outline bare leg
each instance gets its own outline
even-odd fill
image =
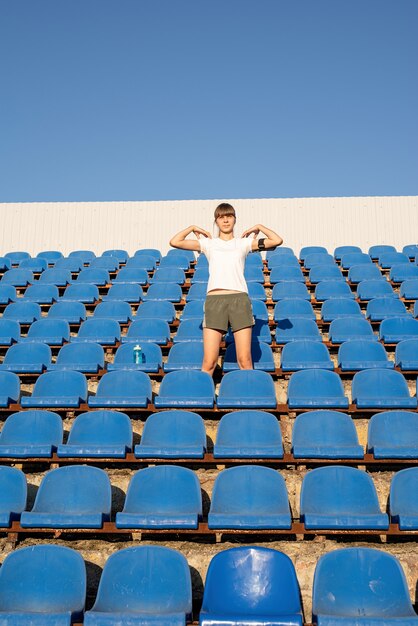
[[[202,371],[209,373],[212,376],[218,361],[221,339],[222,341],[223,332],[218,330],[208,328],[204,328],[203,331],[204,356],[202,366]]]
[[[251,347],[252,327],[247,327],[234,332],[234,337],[236,349],[237,359],[238,364],[240,368],[245,370],[249,369],[253,369],[253,366],[251,354]]]

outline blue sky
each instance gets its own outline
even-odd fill
[[[0,201],[155,200],[221,198],[398,195],[418,195],[418,71],[418,0],[2,0],[0,4]]]

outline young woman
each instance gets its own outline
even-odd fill
[[[283,243],[282,237],[259,223],[243,232],[241,238],[234,238],[234,229],[236,218],[234,207],[227,203],[222,203],[214,211],[215,224],[219,230],[219,237],[212,238],[209,232],[195,225],[190,226],[176,234],[170,241],[170,245],[176,248],[201,252],[207,257],[209,265],[209,279],[207,289],[207,295],[204,307],[203,334],[204,352],[202,370],[212,375],[218,360],[221,340],[230,325],[233,331],[239,369],[252,369],[251,346],[252,327],[254,323],[247,285],[244,276],[245,258],[249,252],[273,248]],[[185,238],[192,233],[196,236],[197,240]],[[260,232],[267,237],[257,239]]]

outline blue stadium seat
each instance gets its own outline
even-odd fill
[[[47,269],[48,263],[46,259],[42,258],[31,258],[29,259],[24,259],[19,263],[19,269],[28,269],[34,273],[40,273]]]
[[[154,402],[156,408],[213,408],[215,397],[215,390],[212,377],[206,372],[191,370],[181,370],[167,373],[162,380],[159,393]]]
[[[356,373],[353,378],[352,387],[352,398],[358,409],[367,408],[417,408],[417,398],[410,396],[407,383],[405,379],[401,373],[393,370],[383,369],[374,369],[372,370],[364,370]]]
[[[84,609],[86,592],[86,566],[80,554],[74,550],[63,546],[53,545],[36,545],[15,550],[5,557],[0,573],[0,623],[4,626],[67,626],[82,619]]]
[[[284,453],[281,432],[279,423],[275,416],[268,412],[255,410],[238,410],[224,415],[219,422],[213,454],[214,458],[283,458]]]
[[[372,261],[368,253],[356,252],[358,253],[348,253],[342,256],[341,261],[341,265],[343,269],[350,269],[354,266],[361,265],[371,265]]]
[[[268,269],[272,270],[277,267],[289,267],[300,268],[299,262],[297,258],[294,254],[281,254],[269,256],[267,260],[268,262]]]
[[[44,343],[18,343],[10,347],[6,353],[2,364],[0,364],[0,371],[8,371],[17,373],[34,374],[40,374],[50,365],[52,356],[50,346]]]
[[[62,297],[61,296],[61,301],[74,301],[79,302],[85,304],[93,304],[99,300],[99,295],[98,286],[91,284],[72,284],[67,287]]]
[[[334,366],[326,346],[321,341],[299,340],[295,340],[284,345],[281,354],[281,369],[286,372],[316,368],[330,370],[334,371]]]
[[[332,254],[326,253],[315,252],[317,253],[311,253],[306,256],[303,264],[305,269],[309,270],[316,266],[337,266],[334,258]]]
[[[346,245],[342,246],[339,246],[335,248],[334,253],[334,258],[338,261],[340,261],[342,257],[346,254],[351,253],[361,253],[362,251],[360,247],[353,245]]]
[[[143,293],[142,288],[139,284],[127,283],[113,283],[110,287],[106,295],[101,298],[103,302],[116,300],[131,303],[140,303],[143,297]]]
[[[340,377],[335,373],[330,371],[318,369],[309,369],[296,372],[291,375],[288,386],[288,404],[290,409],[295,408],[348,408],[349,404],[348,398],[344,394],[343,386]]]
[[[315,253],[316,254],[328,254],[328,250],[325,247],[321,246],[317,246],[312,245],[308,246],[305,246],[301,248],[300,252],[299,257],[301,261],[304,261],[307,255]]]
[[[10,260],[12,266],[16,266],[19,265],[22,260],[25,259],[31,258],[31,256],[28,252],[24,251],[11,251],[13,252],[9,252],[5,253],[4,257]]]
[[[351,458],[362,459],[364,455],[363,450],[359,443],[356,429],[352,420],[347,414],[332,410],[315,410],[298,415],[294,423],[292,433],[292,451],[294,458],[344,459]]]
[[[179,251],[179,253],[172,255],[163,256],[158,267],[163,268],[179,268],[183,270],[187,270],[190,264],[190,260],[189,255],[183,253],[187,251]]]
[[[63,258],[63,254],[61,251],[51,250],[44,250],[46,251],[41,251],[37,254],[37,258],[45,258],[48,262],[49,264],[54,265],[54,264],[58,259]]]
[[[400,288],[400,292],[399,294],[401,298],[410,299],[414,300],[418,299],[418,278],[416,279],[408,279],[402,282]]]
[[[42,318],[31,323],[26,337],[21,338],[21,342],[43,342],[52,346],[62,346],[65,342],[69,342],[70,338],[70,329],[69,324],[65,320],[59,319]]]
[[[219,473],[215,481],[213,489],[210,510],[208,516],[208,526],[212,529],[290,529],[292,524],[288,496],[284,479],[277,471],[268,467],[243,465],[227,469]]]
[[[393,458],[406,459],[418,459],[418,422],[416,413],[408,411],[397,410],[395,411],[385,411],[372,416],[369,422],[368,435],[367,452],[371,453],[377,459]]]
[[[65,407],[78,408],[80,404],[86,402],[88,393],[87,385],[87,381],[84,375],[76,371],[57,371],[55,372],[46,372],[39,377],[36,382],[31,396],[23,396],[21,399],[21,405],[25,408],[48,407]]]
[[[392,522],[399,525],[400,530],[418,530],[418,467],[414,467],[399,471],[393,476],[390,489],[389,508]]]
[[[291,341],[298,340],[305,340],[322,341],[322,337],[315,321],[303,318],[293,317],[294,318],[280,320],[277,322],[275,336],[276,344],[285,344]]]
[[[384,319],[381,323],[379,329],[379,339],[385,343],[398,343],[407,339],[411,339],[418,338],[418,320],[414,319],[411,317],[401,316],[403,317],[393,317]]]
[[[28,269],[21,269],[17,268],[8,270],[4,273],[0,280],[2,285],[11,285],[15,287],[26,287],[34,282],[34,279],[32,271]]]
[[[411,263],[405,264],[396,264],[391,267],[389,275],[389,280],[396,283],[401,283],[406,280],[413,279],[418,277],[418,267]]]
[[[76,257],[81,258],[84,264],[87,265],[96,257],[96,255],[93,251],[89,250],[74,250],[76,251],[71,251],[68,256],[69,257]]]
[[[10,404],[18,403],[20,395],[20,382],[19,378],[17,374],[9,371],[0,371],[0,408],[8,408]]]
[[[7,305],[3,313],[3,319],[14,320],[21,324],[29,324],[41,318],[41,309],[39,304],[34,302],[25,302],[23,299]]]
[[[372,299],[368,302],[366,312],[366,318],[372,321],[381,321],[390,317],[408,316],[410,315],[407,311],[404,303],[398,299],[390,297],[380,297]]]
[[[195,262],[196,260],[195,252],[191,250],[184,250],[173,248],[175,249],[171,249],[167,252],[167,256],[179,256],[184,258],[185,257],[188,259],[189,263]]]
[[[56,413],[43,410],[28,410],[11,414],[6,420],[0,435],[0,458],[20,458],[41,457],[50,458],[63,439],[63,433],[62,418]]]
[[[281,282],[274,285],[272,292],[271,298],[273,302],[277,302],[281,300],[290,298],[294,299],[299,298],[310,301],[311,297],[309,292],[305,284],[300,282]]]
[[[254,316],[254,324],[252,327],[252,342],[262,342],[268,344],[272,344],[272,337],[269,325],[267,320],[260,319]],[[225,336],[225,343],[229,344],[234,342],[234,335],[231,328],[229,328]],[[256,301],[252,299],[252,306]],[[260,301],[261,304],[265,304],[264,303]]]
[[[414,338],[403,340],[398,343],[395,350],[395,365],[404,371],[418,371],[418,335]]]
[[[224,375],[222,379],[217,400],[217,404],[218,408],[276,408],[277,402],[274,385],[271,375],[265,372],[256,370],[240,370],[228,372]]]
[[[337,318],[331,322],[328,333],[330,342],[333,344],[340,344],[346,341],[358,339],[363,340],[370,340],[377,341],[377,337],[373,332],[372,327],[368,321],[362,317],[357,317]]]
[[[120,264],[122,264],[126,263],[129,256],[127,251],[122,249],[108,249],[110,250],[105,250],[102,254],[102,256],[107,256],[116,257],[118,260]]]
[[[187,302],[184,308],[180,318],[182,322],[191,319],[196,319],[203,320],[204,312],[203,308],[204,306],[204,300],[193,300],[188,302]]]
[[[198,253],[197,258],[195,269],[202,267],[208,267],[208,260],[206,256],[202,253]]]
[[[209,272],[208,267],[205,267],[201,266],[203,267],[198,267],[195,271],[191,280],[191,284],[202,283],[207,284],[209,277]]]
[[[181,320],[176,333],[173,338],[173,343],[188,342],[192,341],[194,342],[199,341],[199,342],[203,341],[203,333],[202,320],[196,319],[190,319],[185,321]]]
[[[48,367],[49,371],[58,370],[72,370],[84,373],[97,373],[105,367],[104,352],[102,346],[93,342],[87,342],[83,343],[70,343],[63,346],[59,352],[55,363],[51,363]]]
[[[396,248],[392,245],[380,244],[378,245],[374,245],[369,248],[368,253],[370,255],[371,259],[376,260],[378,259],[380,255],[387,253],[396,252]]]
[[[290,266],[284,265],[280,266],[276,266],[271,269],[270,276],[270,283],[274,285],[275,284],[281,282],[292,282],[290,281],[300,282],[304,283],[305,281],[303,273],[298,264],[295,266]]]
[[[268,310],[266,304],[260,300],[252,300],[251,303],[253,315],[256,321],[260,320],[268,322],[269,318]],[[184,311],[183,314],[184,316]]]
[[[303,621],[299,587],[294,567],[289,557],[283,553],[269,548],[250,546],[241,546],[224,550],[214,556],[211,560],[207,574],[199,626],[214,626],[221,623],[230,626],[239,626],[243,624],[250,626],[302,626]]]
[[[114,278],[113,284],[134,284],[138,285],[143,286],[147,285],[149,281],[148,273],[145,269],[128,267],[120,269],[115,279]]]
[[[119,259],[116,257],[105,255],[107,256],[102,256],[92,259],[89,265],[89,268],[94,269],[106,270],[108,272],[116,272],[119,268]]]
[[[173,345],[168,354],[167,362],[163,364],[164,372],[170,372],[178,370],[201,370],[203,359],[203,341],[184,341]]]
[[[312,610],[314,623],[318,626],[349,626],[357,625],[372,626],[416,626],[418,619],[412,607],[405,576],[397,558],[383,551],[370,548],[356,547],[335,550],[320,557],[316,566],[314,577]]]
[[[128,343],[137,342],[141,343],[146,342],[156,343],[160,345],[163,345],[170,341],[170,329],[168,323],[161,319],[144,318],[132,322],[129,327],[126,335],[122,337],[122,343]]]
[[[411,259],[415,259],[418,255],[418,244],[408,244],[410,245],[405,245],[402,250],[403,253],[409,255],[407,256]]]
[[[401,252],[395,252],[387,252],[379,255],[378,260],[378,265],[383,269],[389,269],[396,265],[410,265],[409,257],[405,254]]]
[[[321,319],[325,322],[331,322],[336,319],[341,318],[351,318],[355,316],[363,317],[359,304],[355,300],[348,298],[332,298],[323,302],[321,309]]]
[[[207,288],[207,283],[199,283],[201,282],[192,284],[186,296],[186,302],[189,303],[195,301],[199,301],[203,302],[206,298]]]
[[[340,269],[337,265],[315,265],[309,272],[309,282],[312,284],[317,284],[326,280],[335,280],[346,281]]]
[[[7,305],[10,303],[15,301],[17,297],[16,289],[14,286],[10,285],[1,285],[0,283],[0,305]]]
[[[2,272],[6,271],[10,269],[12,265],[10,259],[3,256],[1,256],[0,259],[0,271]]]
[[[369,301],[375,298],[385,297],[398,298],[398,294],[394,292],[390,283],[384,278],[374,279],[362,280],[357,286],[357,295],[360,300],[365,301]]]
[[[135,446],[134,454],[138,458],[164,458],[168,459],[177,458],[203,458],[206,448],[206,435],[203,420],[197,413],[191,411],[175,410],[169,410],[151,414],[146,420],[140,444]]]
[[[253,252],[247,256],[245,260],[245,265],[246,267],[253,266],[263,268],[263,260],[260,252]]]
[[[56,260],[54,267],[55,269],[59,269],[68,270],[72,273],[79,273],[84,267],[84,263],[82,257],[73,256],[71,257],[61,258]]]
[[[87,457],[100,458],[125,458],[127,452],[131,452],[133,435],[130,419],[125,413],[109,410],[97,410],[83,413],[77,416],[71,428],[67,443],[58,445],[57,456],[64,458],[68,457],[81,458]]]
[[[173,303],[166,301],[150,301],[142,303],[140,307],[139,305],[134,321],[142,319],[161,319],[170,324],[176,319],[176,312]],[[203,316],[203,308],[202,310],[202,318]]]
[[[71,336],[70,341],[75,343],[86,342],[92,342],[107,345],[114,345],[120,340],[121,336],[120,326],[116,320],[102,318],[87,318],[80,326],[76,337]]]
[[[271,258],[272,256],[279,255],[295,256],[295,254],[292,248],[284,246],[279,246],[281,247],[274,248],[266,251],[266,258],[267,260]]]
[[[132,370],[141,371],[149,373],[158,373],[162,367],[162,354],[161,349],[157,344],[149,342],[145,342],[140,345],[142,358],[141,363],[136,363],[134,357],[134,348],[137,344],[135,342],[122,344],[117,350],[114,358],[114,362],[107,365],[107,371],[124,370]]]
[[[136,472],[133,476],[129,484],[123,511],[116,514],[116,528],[163,529],[197,529],[202,515],[202,499],[199,481],[195,473],[190,469],[173,465],[160,465],[153,467],[145,468]]]
[[[0,319],[0,345],[5,346],[9,346],[16,342],[20,341],[20,326],[18,322],[12,319],[5,319],[4,317]]]
[[[185,273],[183,269],[175,267],[159,267],[154,273],[153,277],[149,281],[151,284],[156,283],[174,283],[182,286],[185,282]]]
[[[51,268],[44,271],[39,278],[39,283],[47,285],[54,285],[58,287],[65,287],[72,283],[72,275],[69,270],[61,269]]]
[[[357,284],[364,280],[370,280],[381,279],[382,275],[380,270],[377,265],[373,264],[362,263],[360,264],[351,266],[348,273],[348,280],[353,284]]]
[[[148,288],[147,292],[143,297],[143,301],[167,301],[177,303],[182,300],[182,291],[180,285],[173,283],[154,283]],[[194,287],[199,285],[193,285],[190,290]]]
[[[110,520],[111,506],[111,486],[106,471],[95,467],[83,465],[72,465],[50,470],[45,474],[38,489],[32,510],[23,512],[21,516],[20,523],[23,528],[102,528],[104,522]]]
[[[140,249],[135,252],[134,257],[142,256],[143,255],[147,256],[151,256],[155,261],[158,265],[162,257],[161,252],[157,249],[151,249],[147,248],[149,249]]]
[[[89,268],[91,267],[82,270],[77,276],[76,283],[81,284],[90,284],[98,286],[104,286],[110,283],[109,271],[101,268]]]
[[[338,352],[338,366],[343,371],[356,371],[374,368],[380,368],[393,369],[395,363],[389,360],[386,352],[383,346],[379,342],[369,341],[365,341],[359,339],[344,342],[340,346]]]
[[[152,272],[156,266],[156,259],[151,255],[138,255],[140,256],[135,256],[128,259],[126,263],[126,268],[140,269],[144,269],[148,272]]]
[[[21,513],[26,508],[27,492],[27,484],[25,474],[19,469],[12,467],[0,466],[0,527],[5,528],[10,527],[11,523],[19,518]]]
[[[61,301],[57,302],[51,306],[48,312],[48,319],[58,319],[66,321],[69,325],[77,325],[84,321],[87,317],[85,305],[83,303],[75,301]]]
[[[93,318],[98,319],[111,319],[116,320],[120,324],[127,324],[132,318],[132,313],[131,306],[127,302],[120,300],[111,300],[99,303],[95,309]]]
[[[327,300],[331,298],[349,298],[354,299],[355,295],[352,291],[349,285],[345,281],[337,280],[325,280],[318,283],[315,288],[315,299],[320,302]]]
[[[265,292],[264,285],[261,284],[256,282],[251,282],[247,284],[248,290],[248,295],[251,300],[260,300],[264,302],[267,300],[266,294]]]
[[[88,401],[89,407],[109,408],[124,407],[146,408],[151,401],[152,397],[151,382],[147,374],[140,371],[121,370],[108,372],[100,379],[95,396],[91,396]]]
[[[264,285],[265,279],[262,267],[260,267],[250,264],[245,269],[244,273],[244,277],[247,283],[255,282]]]
[[[251,343],[251,354],[254,370],[261,370],[267,372],[274,372],[276,368],[275,366],[273,354],[271,347],[266,342],[254,340]],[[235,343],[230,343],[227,347],[224,357],[222,367],[223,371],[226,372],[234,371],[239,369],[237,358]],[[265,328],[269,328],[267,324]]]
[[[86,612],[84,618],[84,626],[111,626],[131,624],[137,626],[183,626],[191,620],[192,608],[192,595],[190,571],[186,559],[181,553],[166,547],[145,545],[118,550],[107,559],[101,578],[95,604],[91,610]]]
[[[302,317],[308,319],[316,320],[316,316],[310,302],[304,299],[287,299],[285,298],[276,303],[274,310],[274,321],[295,317]]]
[[[37,282],[33,285],[29,286],[26,290],[23,296],[23,301],[28,302],[34,302],[40,304],[51,304],[55,302],[59,299],[59,294],[58,287],[54,285],[50,284],[41,284]]]
[[[359,529],[369,530],[374,529],[388,529],[389,523],[388,515],[381,512],[375,487],[371,477],[365,472],[355,468],[343,466],[329,466],[313,469],[306,474],[302,483],[300,499],[300,518],[306,529],[348,530]]]

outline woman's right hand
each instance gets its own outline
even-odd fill
[[[195,235],[197,239],[200,239],[201,234],[202,235],[207,238],[211,238],[211,234],[207,231],[197,226],[193,225],[192,227],[191,225],[191,232]]]

